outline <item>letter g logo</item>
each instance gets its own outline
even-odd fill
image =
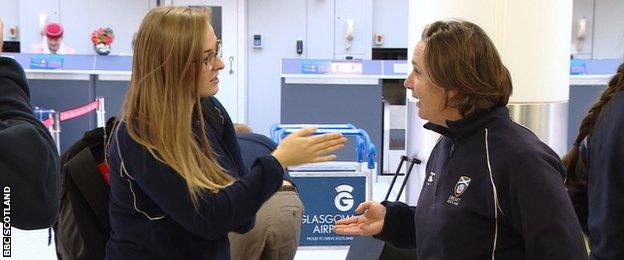
[[[349,211],[353,207],[354,203],[353,195],[350,193],[353,191],[353,187],[349,185],[344,184],[336,187],[335,188],[336,192],[338,193],[335,198],[334,202],[337,209],[343,212]]]

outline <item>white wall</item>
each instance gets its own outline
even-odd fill
[[[574,55],[575,58],[588,59],[615,58],[624,58],[624,19],[622,19],[622,13],[624,13],[624,1],[620,0],[574,0],[573,5],[573,10],[571,44],[576,44],[577,26],[578,20],[582,17],[587,18],[587,31],[585,39],[582,44],[580,52]]]
[[[335,15],[335,1],[329,1],[307,0],[307,6],[306,25],[307,35],[312,37],[307,37],[307,41],[304,46],[305,51],[307,58],[320,59],[334,59],[334,44],[335,40],[334,35],[335,29],[334,25]]]
[[[248,84],[247,88],[248,102],[247,123],[257,133],[268,134],[271,125],[280,122],[280,62],[282,58],[294,58],[299,57],[296,53],[296,41],[301,38],[304,43],[304,49],[307,44],[306,31],[306,0],[290,0],[286,1],[268,0],[248,0],[248,7],[248,43],[248,58],[247,62],[248,74]],[[262,34],[263,49],[252,49],[249,43],[253,34]]]
[[[343,58],[350,56],[356,58],[371,59],[372,35],[372,0],[291,0],[287,1],[279,0],[247,0],[248,18],[246,44],[248,53],[247,66],[248,70],[247,91],[248,95],[247,122],[256,132],[267,134],[271,125],[280,122],[280,90],[281,86],[280,75],[280,62],[282,58],[324,59]],[[355,34],[352,47],[349,51],[344,49],[345,20],[350,17],[355,20]],[[253,34],[261,34],[264,47],[260,49],[251,48],[250,43]],[[304,51],[301,55],[297,55],[295,46],[298,39],[303,40]]]
[[[607,58],[624,58],[624,1],[620,0],[597,0],[595,3],[595,8],[594,23],[595,21],[594,36],[593,57],[594,59]]]
[[[349,56],[355,59],[371,59],[372,38],[372,1],[354,0],[335,0],[334,45],[334,59],[344,59]],[[346,39],[346,26],[349,19],[354,19],[354,37],[350,44],[350,48],[346,48],[348,42]],[[309,35],[309,37],[317,37],[321,35]]]
[[[19,16],[18,12],[19,12],[18,4],[19,0],[2,0],[0,3],[1,8],[0,9],[0,18],[3,22],[5,27],[3,34],[5,41],[14,41],[19,39],[15,39],[9,38],[8,28],[12,26],[19,26]],[[18,36],[19,38],[19,33]]]
[[[578,53],[573,53],[575,58],[580,58],[587,59],[591,58],[593,42],[594,28],[594,0],[573,0],[573,14],[571,24],[572,24],[571,43],[574,46],[570,47],[574,49],[579,48],[575,51]],[[584,40],[577,47],[577,43],[578,23],[581,18],[585,18],[587,22],[586,23],[586,31]]]
[[[373,47],[380,48],[407,48],[408,22],[408,12],[409,0],[372,0],[373,7],[372,12],[372,34],[381,33],[384,37],[384,41],[382,45]]]
[[[90,33],[100,27],[111,27],[116,35],[112,46],[113,54],[128,54],[132,52],[131,45],[132,38],[145,14],[152,8],[156,6],[156,0],[111,0],[103,2],[99,1],[69,0],[20,0],[19,5],[19,23],[21,36],[22,52],[28,52],[33,44],[41,43],[38,15],[42,13],[49,13],[48,21],[60,22],[64,27],[64,42],[69,46],[75,49],[78,54],[94,54],[93,48],[90,38]]]

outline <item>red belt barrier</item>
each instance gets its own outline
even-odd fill
[[[60,120],[63,121],[71,119],[82,116],[89,113],[90,112],[97,109],[99,105],[99,100],[96,100],[92,102],[80,107],[64,111],[60,113]],[[53,124],[53,118],[48,118],[42,123],[47,127],[51,127]]]

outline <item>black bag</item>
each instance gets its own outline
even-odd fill
[[[108,168],[105,162],[105,147],[112,131],[117,122],[114,117],[106,122],[106,127],[102,127],[86,132],[82,139],[72,145],[61,157],[62,170],[61,175],[61,202],[59,218],[53,227],[55,234],[55,238],[57,257],[62,260],[84,259],[95,260],[105,258],[105,247],[109,237],[110,227],[108,211],[109,192],[108,175]]]
[[[388,243],[369,236],[356,236],[351,244],[346,260],[383,260],[387,259],[396,260],[416,260],[416,249],[403,249],[395,247]],[[398,201],[408,180],[414,165],[422,163],[420,160],[413,158],[411,159],[406,156],[401,156],[401,160],[397,168],[384,200],[388,200],[389,197],[404,162],[408,161],[410,163],[407,169],[405,177],[395,200]]]

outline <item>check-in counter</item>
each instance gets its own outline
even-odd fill
[[[13,58],[21,64],[25,71],[30,88],[31,104],[35,107],[63,111],[82,106],[93,101],[98,97],[103,97],[105,101],[106,117],[116,116],[120,108],[129,85],[131,71],[132,57],[128,56],[69,55],[50,55],[7,53],[5,55]],[[75,142],[80,139],[85,132],[96,127],[96,116],[94,112],[84,116],[61,122],[60,146],[62,153]],[[52,66],[41,66],[41,63],[49,62],[57,62]]]
[[[399,102],[389,102],[391,93],[389,85],[395,85],[395,92],[401,92],[401,82],[410,70],[406,61],[354,61],[282,59],[281,106],[281,123],[353,123],[369,132],[374,143],[380,152],[377,158],[379,172],[394,172],[397,159],[403,151],[404,139],[392,138],[392,133],[405,134],[400,130],[405,124],[405,106]],[[605,59],[601,60],[573,60],[571,70],[582,75],[571,75],[567,132],[569,148],[578,132],[580,122],[587,112],[590,106],[595,103],[622,61],[617,59]],[[346,146],[344,154],[337,155],[348,158],[347,154],[354,146]],[[393,149],[393,139],[395,144]]]
[[[406,60],[397,61],[357,60],[350,61],[322,60],[284,59],[282,63],[281,76],[281,123],[352,123],[369,132],[373,142],[378,148],[379,154],[377,160],[379,171],[394,171],[393,159],[403,152],[400,145],[392,149],[392,141],[401,144],[405,139],[393,138],[391,132],[400,135],[405,122],[400,120],[405,113],[403,105],[390,103],[387,91],[390,85],[394,85],[394,92],[401,92],[401,82],[410,70]],[[58,63],[60,56],[13,53],[7,53],[3,55],[15,58],[25,70],[30,87],[32,106],[63,111],[89,103],[98,97],[105,98],[106,118],[117,115],[129,86],[132,60],[131,56],[68,55],[62,56],[62,66],[55,69],[40,69],[38,62],[45,56],[54,57]],[[622,61],[617,59],[573,61],[573,66],[582,64],[581,75],[571,75],[568,121],[568,145],[570,145],[577,133],[580,121],[591,105],[595,102]],[[84,132],[96,127],[96,117],[93,113],[85,116],[61,122],[61,151],[65,151],[70,145],[81,138]],[[349,144],[340,156],[348,160],[352,159],[351,150],[356,146]]]
[[[383,90],[384,80],[400,80],[404,78],[409,68],[405,60],[398,61],[364,60],[319,60],[283,59],[281,66],[281,123],[288,124],[306,123],[311,124],[335,124],[350,123],[368,132],[372,141],[378,149],[377,164],[378,174],[388,170],[384,163],[389,162],[388,133],[384,127],[384,119],[388,114],[388,108],[384,109]],[[338,160],[345,161],[353,161],[355,145],[354,140],[350,140],[342,151],[338,152]]]

